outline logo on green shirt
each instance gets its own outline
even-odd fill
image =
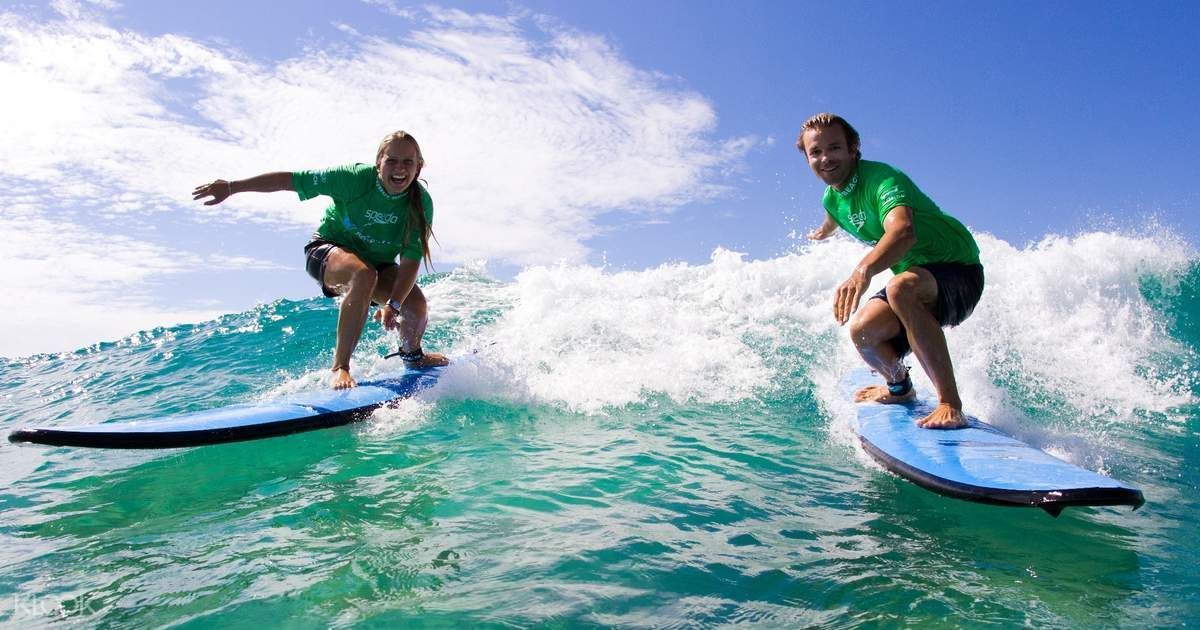
[[[856,228],[861,230],[866,220],[866,210],[856,210],[852,209],[848,215],[847,218]]]
[[[368,209],[363,213],[368,225],[381,224],[395,224],[399,222],[399,217],[394,214],[378,212],[374,210]]]

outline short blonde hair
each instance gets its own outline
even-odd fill
[[[803,141],[804,133],[812,129],[839,126],[843,129],[848,145],[855,150],[856,157],[861,158],[860,139],[858,132],[842,117],[828,112],[822,112],[812,116],[803,123],[797,138],[796,146],[803,153],[807,154]]]

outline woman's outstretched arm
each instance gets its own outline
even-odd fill
[[[193,200],[200,200],[206,197],[212,197],[204,205],[217,205],[235,193],[248,192],[263,192],[290,191],[294,190],[291,172],[271,172],[252,177],[247,179],[230,181],[218,179],[210,183],[197,186],[193,192]]]

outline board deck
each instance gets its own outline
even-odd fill
[[[116,448],[175,448],[264,438],[341,425],[365,418],[375,409],[390,402],[411,396],[435,385],[443,367],[407,369],[403,372],[361,382],[358,387],[345,390],[324,390],[299,393],[266,401],[234,405],[215,409],[155,419],[60,427],[32,427],[18,429],[9,435],[9,441],[61,446]]]
[[[858,402],[856,429],[864,449],[885,468],[923,487],[948,496],[974,501],[1009,506],[1039,507],[1056,517],[1067,506],[1097,506],[1128,505],[1136,509],[1144,503],[1142,492],[1136,488],[1054,457],[976,418],[970,417],[968,427],[950,430],[924,429],[914,423],[933,408],[918,397],[916,402],[897,405]],[[882,383],[880,378],[865,369],[856,369],[842,381],[843,394],[851,398],[860,387]]]

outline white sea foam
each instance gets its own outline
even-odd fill
[[[748,260],[742,254],[718,248],[705,265],[669,264],[637,272],[568,265],[527,268],[509,283],[488,278],[484,264],[463,267],[425,286],[433,308],[431,328],[451,340],[454,362],[429,397],[501,399],[521,404],[552,404],[585,414],[666,397],[677,402],[724,403],[769,398],[807,380],[830,419],[833,440],[851,443],[849,425],[853,412],[837,385],[843,373],[862,364],[844,332],[832,319],[832,292],[867,249],[841,237],[766,260]],[[1084,443],[1101,443],[1106,424],[1136,422],[1146,413],[1164,414],[1191,401],[1190,385],[1158,370],[1164,358],[1192,352],[1167,335],[1165,317],[1144,300],[1140,285],[1147,276],[1169,284],[1194,260],[1195,253],[1180,242],[1156,236],[1128,236],[1107,232],[1045,239],[1020,249],[987,234],[977,236],[988,279],[985,294],[971,319],[946,332],[966,409],[1039,445],[1097,464],[1099,455]],[[375,335],[354,358],[359,379],[396,370],[395,361],[381,361],[378,349],[395,341]],[[308,375],[281,391],[310,386],[323,375]],[[1054,427],[1022,410],[1032,407],[1053,416]],[[918,387],[929,393],[933,389],[920,369],[913,370]],[[870,291],[880,289],[891,274],[877,276]]]
[[[369,422],[365,424],[364,432],[372,436],[385,436],[407,431],[423,425],[433,413],[434,407],[434,402],[420,398],[407,398],[379,408],[373,412]]]
[[[1127,419],[1137,410],[1163,413],[1188,401],[1190,396],[1175,380],[1157,370],[1163,358],[1187,352],[1167,331],[1163,315],[1154,311],[1141,294],[1141,280],[1149,276],[1173,283],[1195,255],[1180,243],[1163,238],[1131,237],[1108,233],[1090,233],[1075,238],[1049,237],[1022,250],[986,235],[979,239],[987,271],[987,289],[973,317],[948,335],[966,398],[977,400],[982,412],[992,418],[1002,411],[1003,397],[996,395],[990,383],[1006,374],[1016,375],[1029,386],[1058,397],[1082,415]]]
[[[427,288],[432,301],[442,306],[432,317],[456,325],[459,355],[470,352],[474,360],[449,368],[436,395],[500,398],[522,403],[557,404],[578,412],[593,413],[662,396],[681,402],[727,402],[766,397],[799,377],[811,381],[839,436],[851,413],[836,385],[842,373],[861,364],[844,331],[832,321],[832,292],[866,251],[860,244],[838,238],[766,260],[749,260],[735,252],[718,248],[706,265],[671,264],[640,271],[616,271],[588,266],[531,267],[507,284],[486,279],[480,267],[454,273]],[[1170,282],[1195,256],[1185,244],[1158,237],[1092,233],[1072,238],[1050,237],[1020,249],[987,234],[978,236],[987,275],[986,294],[971,319],[947,333],[967,411],[1014,430],[1030,423],[1011,401],[1015,382],[1025,395],[1066,407],[1065,416],[1081,418],[1078,431],[1094,430],[1096,423],[1133,421],[1138,412],[1164,413],[1191,400],[1189,390],[1156,370],[1162,358],[1187,351],[1165,333],[1165,320],[1143,299],[1139,284],[1147,276]],[[472,328],[463,323],[485,308],[499,313],[494,322]],[[1062,436],[1045,444],[1073,452],[1081,448]],[[913,370],[919,387],[932,390],[920,369]],[[879,289],[891,274],[877,276],[871,291]]]
[[[707,265],[670,264],[643,271],[613,271],[587,266],[533,267],[522,272],[508,288],[504,301],[511,304],[500,319],[469,342],[478,345],[478,363],[470,368],[480,378],[493,381],[501,395],[522,400],[561,404],[575,411],[592,412],[645,400],[649,396],[666,396],[678,401],[730,402],[749,398],[776,386],[783,365],[778,351],[790,347],[807,351],[812,343],[830,344],[832,337],[820,337],[833,330],[826,297],[838,279],[832,260],[854,254],[859,246],[845,242],[764,261],[748,261],[740,254],[718,248]]]

